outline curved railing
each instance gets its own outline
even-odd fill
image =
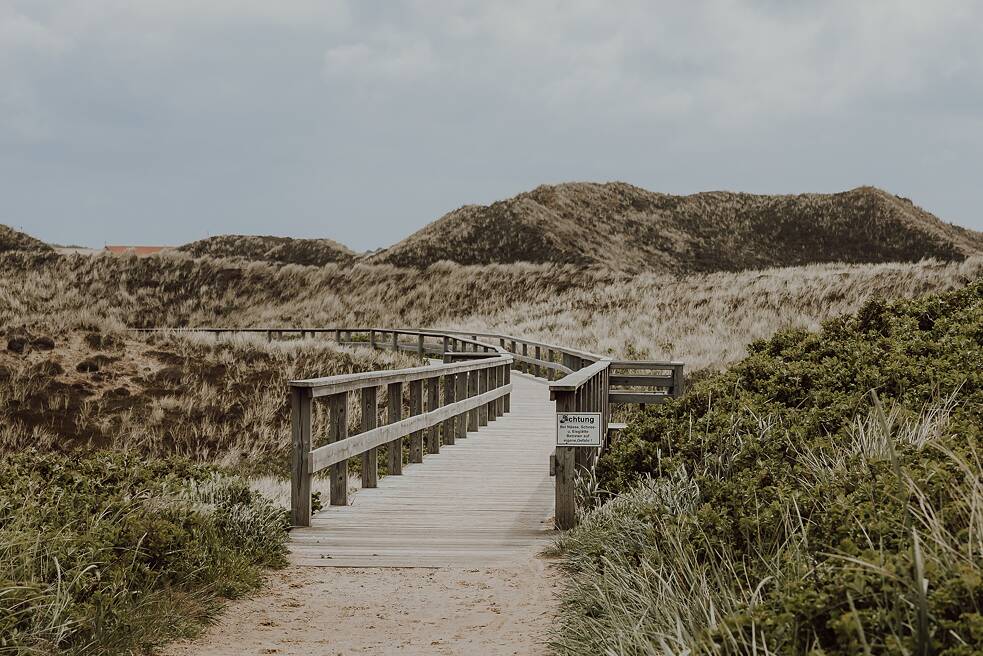
[[[288,382],[292,408],[292,516],[295,526],[310,525],[312,475],[330,468],[330,504],[347,505],[347,461],[361,456],[363,487],[376,487],[379,449],[386,449],[389,474],[398,475],[402,472],[402,440],[409,438],[409,462],[422,462],[425,456],[510,411],[511,369],[548,380],[558,417],[573,413],[595,415],[600,423],[600,440],[596,446],[558,445],[550,461],[550,472],[556,476],[556,528],[566,529],[576,525],[576,479],[590,468],[624,424],[611,423],[612,406],[657,404],[684,393],[683,362],[617,360],[584,351],[498,333],[457,330],[365,327],[233,328],[134,329],[140,331],[205,332],[215,334],[264,334],[268,340],[327,335],[339,344],[403,351],[443,360],[442,364],[387,371],[378,371]],[[312,441],[312,408],[316,398],[328,400],[328,444],[314,448]],[[359,392],[362,418],[359,434],[348,436],[349,393]],[[386,422],[379,425],[379,389],[385,387]],[[409,386],[409,416],[403,417],[403,384]]]

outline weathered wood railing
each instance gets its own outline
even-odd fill
[[[684,392],[684,364],[679,362],[612,360],[593,353],[505,334],[459,330],[364,327],[302,328],[198,328],[170,330],[221,334],[251,333],[273,338],[326,336],[343,345],[357,345],[408,352],[444,360],[444,365],[292,382],[290,386],[294,407],[294,523],[310,522],[310,475],[327,467],[331,468],[331,505],[347,504],[347,458],[362,456],[362,487],[375,486],[377,449],[388,445],[389,472],[399,474],[403,463],[394,459],[402,439],[410,435],[410,462],[423,461],[423,431],[427,431],[428,453],[457,438],[510,410],[510,368],[550,381],[550,397],[556,401],[557,412],[598,412],[602,414],[602,444],[600,448],[558,447],[549,466],[556,475],[556,526],[564,530],[577,523],[576,494],[577,477],[585,475],[612,438],[625,425],[611,422],[613,406],[659,404]],[[362,408],[372,407],[379,387],[385,385],[389,394],[387,424],[380,428],[376,414],[364,413],[358,445],[367,445],[364,450],[350,451],[347,430],[347,402],[340,405],[340,395],[362,389]],[[311,446],[309,401],[327,395],[331,426],[327,434],[328,445],[305,452],[304,445]],[[401,420],[394,400],[404,382],[409,384],[411,417]],[[361,375],[363,385],[330,392],[330,385],[349,385],[333,379],[358,380]],[[475,371],[499,368],[505,372],[485,382]],[[322,390],[305,398],[304,388]],[[474,398],[495,395],[494,403]],[[487,364],[506,358],[509,364]],[[429,381],[443,376],[443,385]],[[307,387],[302,383],[318,383],[321,387]],[[450,365],[458,369],[438,369]]]
[[[576,412],[599,413],[601,421],[600,432],[602,443],[600,447],[557,446],[554,455],[555,492],[555,525],[560,530],[572,528],[576,523],[576,483],[578,475],[592,466],[607,440],[610,415],[609,381],[611,360],[605,358],[550,384],[550,398],[556,402],[556,414]]]
[[[361,483],[363,488],[376,487],[378,474],[378,449],[386,447],[389,476],[402,474],[403,439],[409,437],[409,462],[423,462],[425,453],[438,453],[442,444],[449,444],[504,414],[511,389],[509,370],[512,364],[511,355],[490,352],[488,357],[391,371],[379,371],[289,382],[292,413],[292,521],[295,526],[309,526],[311,519],[311,480],[317,472],[330,468],[330,505],[347,505],[347,463],[349,458],[361,456]],[[313,403],[324,398],[328,407],[326,445],[315,446],[313,432]],[[362,412],[361,432],[348,436],[348,412],[349,394],[359,392]],[[379,425],[378,389],[386,387],[387,401],[386,423]],[[409,416],[403,417],[403,385],[409,385]]]

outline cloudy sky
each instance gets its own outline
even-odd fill
[[[983,229],[983,38],[983,3],[976,0],[753,1],[539,0],[0,0],[0,220],[50,241],[100,246],[107,243],[173,244],[229,232],[335,238],[359,250],[388,245],[462,203],[487,203],[550,182],[622,180],[669,194],[721,189],[768,193],[838,191],[869,183],[907,197],[948,221]]]

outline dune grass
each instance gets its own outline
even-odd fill
[[[749,356],[728,370],[696,383],[684,398],[638,415],[596,467],[601,506],[586,513],[580,526],[559,540],[558,548],[570,573],[554,647],[558,654],[975,654],[983,638],[983,464],[979,447],[983,417],[983,281],[959,291],[912,301],[869,302],[855,316],[829,321],[820,332],[786,331],[753,345]]]
[[[221,599],[237,597],[260,584],[263,568],[284,565],[287,513],[252,492],[241,479],[173,458],[145,461],[129,455],[107,453],[67,455],[26,452],[6,457],[0,463],[0,654],[104,654],[139,653],[178,635],[191,635],[218,610]]]

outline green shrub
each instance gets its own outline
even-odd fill
[[[983,281],[955,293],[896,303],[869,302],[857,315],[827,322],[820,333],[790,331],[751,345],[748,357],[730,370],[697,383],[684,398],[638,415],[598,465],[599,486],[615,499],[585,516],[582,526],[561,539],[559,546],[574,574],[566,595],[567,612],[555,643],[558,653],[868,654],[978,654],[983,640],[983,487],[978,443],[983,425]]]
[[[138,651],[178,635],[191,633],[217,610],[219,597],[235,597],[259,584],[262,567],[285,564],[286,514],[249,490],[244,481],[209,468],[174,459],[142,461],[128,454],[106,453],[64,455],[27,452],[5,457],[0,466],[0,653],[52,653],[105,654]]]

